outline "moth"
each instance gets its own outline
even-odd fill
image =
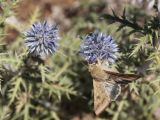
[[[109,68],[103,67],[105,66],[100,63],[96,64],[90,64],[89,66],[89,70],[93,79],[93,84],[94,102],[94,110],[96,115],[97,115],[101,114],[104,110],[109,104],[111,101],[115,101],[121,92],[121,84],[125,84],[131,82],[140,78],[140,75],[130,74],[126,74],[120,73],[115,70],[113,70]]]

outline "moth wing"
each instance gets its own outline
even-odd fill
[[[98,115],[103,112],[105,108],[109,105],[110,102],[116,100],[119,95],[121,91],[121,87],[116,83],[110,83],[105,81],[95,80],[94,78],[93,82],[94,94],[94,110],[96,115]]]
[[[111,75],[112,77],[117,78],[119,79],[113,79],[116,80],[117,82],[120,81],[124,81],[122,80],[127,81],[129,82],[134,81],[140,78],[141,76],[140,75],[132,74],[125,74],[111,71],[105,70],[104,69],[105,73],[106,73]]]
[[[92,68],[90,72],[91,72],[93,78],[95,78],[99,80],[102,80],[111,79],[107,77],[115,78],[112,80],[114,81],[124,81],[129,82],[134,81],[140,78],[142,76],[134,74],[129,74],[119,73],[116,69],[112,68],[109,68],[102,66],[91,65],[90,69],[91,68]]]
[[[104,82],[97,80],[93,80],[94,95],[94,110],[96,115],[98,115],[108,106],[110,102],[110,98],[106,92],[103,86]]]
[[[115,101],[118,97],[121,92],[121,86],[120,85],[116,83],[111,81],[112,82],[105,82],[104,86],[105,90],[105,92],[108,92],[105,94],[108,94],[111,100],[111,101]]]

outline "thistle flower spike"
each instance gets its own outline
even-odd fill
[[[58,46],[58,43],[57,43],[59,39],[58,27],[55,25],[50,26],[46,21],[42,22],[35,22],[32,26],[25,34],[25,43],[28,48],[29,55],[30,54],[34,56],[37,56],[41,58],[45,58],[50,54],[54,53],[56,50]]]
[[[92,63],[96,63],[98,61],[96,60],[106,61],[110,64],[113,64],[117,58],[116,52],[117,54],[118,50],[118,46],[110,35],[107,35],[98,31],[94,31],[96,32],[93,32],[85,36],[82,40],[80,47],[81,47],[80,52],[81,56],[87,61],[92,64]]]

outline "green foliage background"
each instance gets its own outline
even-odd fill
[[[87,10],[86,14],[78,14],[69,18],[73,23],[71,28],[66,31],[61,31],[61,36],[60,45],[58,51],[47,59],[44,64],[40,64],[36,61],[30,60],[27,56],[27,49],[24,44],[24,39],[23,32],[27,29],[36,21],[45,18],[40,18],[41,14],[39,8],[34,10],[28,22],[24,23],[19,23],[11,25],[6,24],[5,22],[8,17],[14,15],[13,9],[17,6],[19,1],[14,0],[12,1],[0,0],[0,5],[3,5],[3,13],[0,13],[0,77],[1,83],[0,90],[1,88],[0,101],[0,119],[3,120],[74,120],[77,118],[84,120],[143,120],[151,120],[160,119],[160,72],[160,50],[159,46],[160,36],[159,30],[160,28],[159,13],[155,4],[155,14],[148,15],[145,10],[137,8],[131,5],[126,6],[123,12],[119,15],[113,11],[113,14],[97,12],[95,9],[98,7],[103,7],[103,2],[93,1],[95,2],[87,2],[82,0],[80,3],[81,7],[81,11]],[[116,67],[120,72],[127,73],[139,73],[144,76],[137,81],[125,86],[120,96],[116,102],[112,102],[101,116],[96,117],[93,112],[93,104],[92,79],[87,69],[87,65],[79,55],[80,43],[80,36],[84,36],[97,28],[104,32],[113,36],[119,46],[119,58],[116,63]],[[17,39],[10,43],[3,40],[8,34],[6,28],[15,29],[21,33],[15,38]],[[146,19],[142,24],[138,22],[142,19]]]

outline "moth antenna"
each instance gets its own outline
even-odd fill
[[[97,62],[100,67],[101,64],[101,60],[99,59],[97,59]]]

